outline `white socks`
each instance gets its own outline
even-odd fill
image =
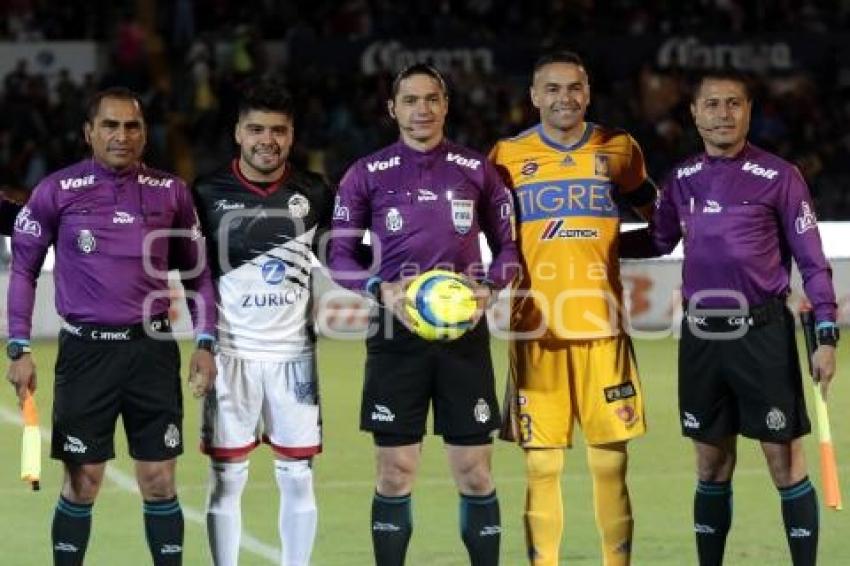
[[[281,566],[309,566],[311,554],[315,538],[317,523],[317,510],[313,486],[313,477],[310,461],[305,459],[288,461],[275,460],[275,476],[280,492],[279,529],[282,545]]]
[[[248,478],[249,462],[212,462],[209,477],[209,490],[207,506],[207,530],[213,562],[216,566],[237,566],[241,531],[241,496]]]
[[[309,566],[317,525],[317,511],[313,487],[313,476],[309,460],[297,460],[289,461],[275,460],[275,478],[280,491],[279,530],[282,545],[281,566]],[[207,526],[210,549],[215,566],[238,566],[241,529],[241,497],[248,478],[249,462],[239,462],[213,462],[210,469],[207,511]]]

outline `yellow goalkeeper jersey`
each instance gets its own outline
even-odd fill
[[[619,217],[618,198],[638,188],[647,178],[643,155],[637,142],[624,131],[604,127],[587,122],[582,138],[572,146],[564,146],[547,137],[540,125],[497,143],[490,155],[514,191],[518,207],[519,237],[524,264],[523,274],[513,295],[511,330],[526,333],[527,338],[590,339],[616,335],[621,327],[622,299],[618,255]]]

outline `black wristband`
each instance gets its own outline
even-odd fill
[[[840,335],[838,327],[833,325],[826,326],[822,326],[816,330],[818,345],[823,345],[835,347],[839,339]]]

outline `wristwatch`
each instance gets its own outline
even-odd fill
[[[818,345],[836,346],[840,336],[840,334],[838,326],[834,324],[823,324],[818,327],[816,332]]]
[[[9,341],[6,348],[7,357],[12,361],[18,361],[24,354],[28,354],[32,352],[30,345],[19,341]]]
[[[381,290],[380,286],[382,282],[381,277],[373,276],[368,279],[364,287],[366,293],[370,295],[378,304],[382,304]]]
[[[201,338],[197,340],[196,345],[197,349],[205,350],[211,353],[214,353],[215,343],[214,339],[208,338]]]

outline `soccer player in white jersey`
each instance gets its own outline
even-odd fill
[[[282,545],[281,564],[285,566],[308,566],[315,536],[317,515],[312,476],[312,458],[322,450],[315,354],[315,337],[310,314],[312,266],[316,242],[332,216],[333,194],[319,176],[294,169],[288,160],[294,134],[292,99],[276,81],[263,81],[248,89],[241,102],[234,134],[240,154],[214,174],[197,180],[194,191],[202,226],[207,237],[219,304],[217,367],[219,371],[214,389],[205,399],[201,450],[211,458],[207,520],[210,549],[215,565],[237,565],[241,531],[241,497],[248,478],[250,452],[262,442],[268,443],[275,454],[275,477],[280,492],[279,529]]]

